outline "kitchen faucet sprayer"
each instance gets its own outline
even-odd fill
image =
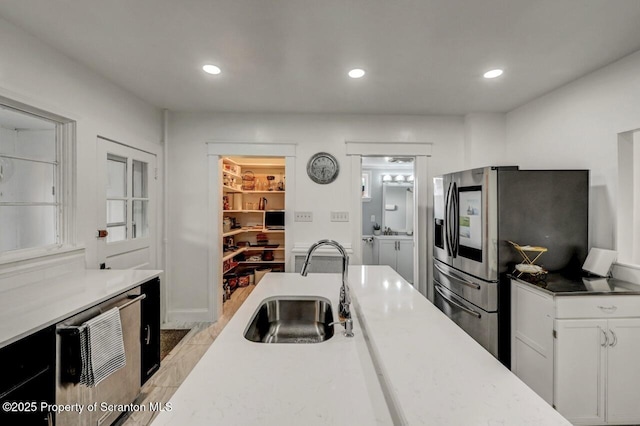
[[[337,249],[342,257],[342,284],[340,288],[339,307],[339,323],[343,324],[345,328],[345,336],[349,337],[353,337],[353,324],[351,316],[350,307],[351,301],[348,283],[348,256],[344,247],[334,240],[322,239],[311,245],[306,255],[301,271],[301,276],[307,276],[311,258],[315,250],[321,246],[328,245]]]

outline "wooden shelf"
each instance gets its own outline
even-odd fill
[[[266,211],[264,210],[248,210],[244,209],[246,210],[223,210],[223,213],[262,213]],[[267,211],[269,211],[268,209]]]
[[[258,246],[246,246],[246,251],[284,251],[284,248],[281,247],[273,248]]]
[[[284,264],[285,262],[284,260],[280,261],[279,261],[273,260],[275,261],[240,261],[239,264]]]
[[[223,169],[223,174],[225,174],[232,177],[239,179],[242,179],[242,176],[233,172],[232,172],[229,170],[227,170]]]
[[[285,194],[285,191],[269,191],[247,190],[243,190],[242,192],[246,194]]]
[[[233,193],[254,194],[262,194],[266,195],[271,194],[285,194],[286,191],[265,191],[249,190],[245,190],[234,188],[229,186],[223,185],[222,188],[224,193]]]
[[[237,250],[223,256],[222,260],[223,262],[230,259],[243,252],[246,251],[246,247],[242,247]]]
[[[238,229],[225,233],[223,233],[223,237],[231,236],[243,233],[255,232],[262,233],[282,233],[286,232],[283,230],[269,230],[262,228],[248,228],[244,229]]]
[[[243,190],[223,185],[222,188],[224,193],[243,193]]]
[[[233,270],[239,266],[239,263],[236,263],[236,264],[229,268],[223,271],[223,275],[228,273]]]

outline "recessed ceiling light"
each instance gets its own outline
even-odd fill
[[[503,70],[501,69],[494,69],[484,73],[484,77],[488,79],[492,79],[500,76],[503,74]]]
[[[348,74],[350,77],[355,79],[363,77],[365,75],[365,71],[362,69],[351,69]]]
[[[208,73],[211,74],[216,75],[221,73],[221,69],[217,66],[209,64],[203,66],[203,70]]]

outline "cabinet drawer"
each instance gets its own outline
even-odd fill
[[[640,295],[630,295],[608,296],[566,296],[556,297],[556,318],[560,319],[565,318],[605,318],[636,317],[640,317]]]

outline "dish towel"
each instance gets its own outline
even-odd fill
[[[80,344],[82,363],[82,370],[79,382],[89,387],[94,387],[111,374],[126,365],[124,345],[120,315],[120,310],[116,307],[104,313],[85,322],[80,328]]]

